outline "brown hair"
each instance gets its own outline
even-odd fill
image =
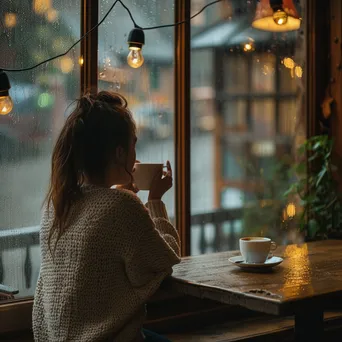
[[[53,225],[48,238],[49,247],[52,236],[56,237],[55,246],[67,227],[68,215],[72,204],[81,196],[80,188],[86,176],[91,179],[104,180],[106,170],[110,163],[115,162],[117,148],[122,147],[127,153],[135,131],[135,124],[131,114],[127,107],[127,100],[118,94],[105,91],[101,91],[97,94],[87,94],[81,97],[76,103],[76,108],[67,119],[60,133],[52,154],[52,168],[50,184],[46,199],[48,212],[52,203],[54,214]]]

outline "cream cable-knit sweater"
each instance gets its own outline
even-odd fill
[[[141,330],[145,315],[145,302],[158,288],[163,279],[172,273],[172,266],[180,261],[179,237],[176,230],[169,221],[164,204],[160,201],[153,201],[144,206],[136,195],[127,191],[102,188],[90,185],[83,187],[84,196],[70,210],[70,225],[58,242],[53,262],[47,242],[52,223],[53,214],[44,212],[42,219],[40,236],[41,244],[41,269],[36,291],[33,312],[33,328],[35,341],[43,342],[78,341],[105,341],[128,342],[141,340]]]

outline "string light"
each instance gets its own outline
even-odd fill
[[[13,103],[11,98],[9,95],[9,90],[11,87],[8,77],[6,73],[2,71],[0,71],[0,115],[6,115],[10,113],[13,108]]]
[[[198,12],[192,16],[188,19],[174,23],[170,24],[154,26],[146,27],[142,27],[137,24],[134,19],[128,7],[124,4],[122,0],[116,0],[109,9],[99,23],[94,26],[81,37],[70,46],[65,52],[52,57],[47,59],[32,66],[24,68],[17,69],[13,69],[5,68],[0,67],[0,71],[14,72],[18,72],[29,71],[34,69],[53,60],[57,59],[66,55],[80,42],[84,39],[104,22],[108,16],[112,11],[117,3],[120,3],[128,13],[133,23],[135,28],[138,28],[144,31],[156,29],[177,26],[186,23],[194,18],[203,12],[207,8],[217,3],[224,1],[225,0],[215,0],[211,2],[206,5]],[[37,4],[38,3],[43,0],[37,0]],[[48,9],[50,7],[44,6]],[[37,5],[37,7],[41,7]]]
[[[122,0],[115,0],[112,5],[101,20],[81,37],[70,46],[65,52],[49,58],[29,67],[18,69],[0,68],[0,74],[3,79],[7,79],[8,88],[4,91],[1,82],[0,94],[7,94],[0,97],[4,97],[1,103],[0,111],[3,110],[3,113],[7,114],[13,109],[13,103],[9,95],[8,91],[10,87],[7,75],[3,72],[18,72],[29,71],[49,62],[67,55],[75,46],[101,25],[112,11],[116,4],[120,3],[128,13],[134,25],[134,29],[130,32],[130,36],[135,32],[139,32],[141,40],[137,40],[141,47],[133,46],[132,43],[138,43],[129,38],[128,43],[130,52],[127,58],[127,63],[134,68],[140,67],[145,62],[141,52],[143,46],[145,42],[143,31],[169,27],[174,27],[188,22],[203,12],[207,8],[217,3],[224,1],[225,0],[215,0],[207,4],[198,12],[188,19],[171,24],[162,25],[147,27],[142,27],[137,24],[129,8],[124,4]],[[52,8],[51,0],[34,0],[33,6],[34,10],[37,14],[43,14]],[[56,20],[57,12],[51,12],[49,20]],[[84,61],[82,56],[79,60],[79,64],[83,65]],[[249,51],[252,46],[248,45],[246,47]],[[253,27],[257,27],[253,21]],[[50,15],[47,12],[47,17]]]
[[[130,51],[127,57],[127,61],[129,65],[133,68],[138,68],[143,65],[144,61],[144,58],[142,54],[142,47],[145,43],[145,36],[143,30],[139,28],[134,28],[130,33],[127,41],[129,48]]]

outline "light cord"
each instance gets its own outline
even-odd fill
[[[123,7],[128,13],[133,24],[135,28],[145,30],[143,31],[156,29],[170,27],[174,27],[186,23],[200,14],[201,14],[206,8],[224,0],[217,0],[213,1],[206,5],[198,12],[192,16],[188,19],[178,22],[171,24],[162,25],[147,27],[142,27],[137,24],[131,12],[128,7],[124,4],[122,0],[115,0],[115,1],[99,23],[98,23],[88,31],[79,39],[70,46],[65,52],[49,58],[34,65],[30,67],[23,68],[17,69],[12,69],[4,68],[0,67],[0,71],[13,72],[18,72],[29,71],[34,69],[44,64],[64,56],[68,54],[76,45],[84,39],[104,22],[108,16],[112,11],[117,3],[120,3]]]

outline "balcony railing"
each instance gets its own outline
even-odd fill
[[[5,230],[0,230],[0,284],[6,282],[6,285],[10,286],[19,290],[19,297],[24,293],[29,296],[33,295],[35,286],[39,272],[40,261],[38,253],[33,253],[33,249],[39,245],[39,226]],[[230,209],[228,210],[221,210],[205,213],[193,215],[192,220],[191,232],[192,236],[192,254],[200,254],[225,250],[237,249],[240,235],[239,227],[241,227],[242,209]],[[10,251],[14,253],[8,258],[15,258],[9,262],[4,260],[4,254]],[[18,271],[22,274],[18,277]],[[24,254],[24,258],[20,257]]]

